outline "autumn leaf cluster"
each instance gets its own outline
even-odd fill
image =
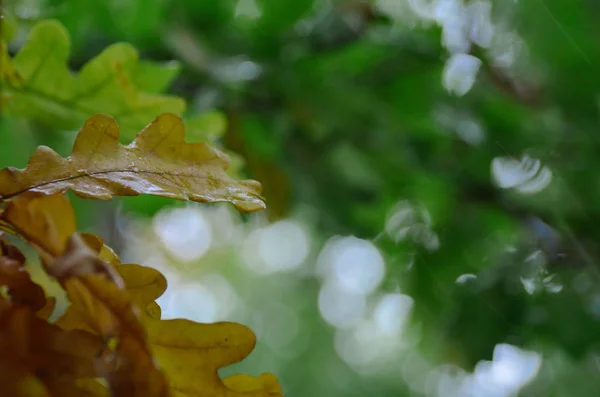
[[[235,181],[226,174],[228,157],[204,143],[185,143],[183,122],[175,115],[167,113],[158,117],[138,134],[132,143],[126,146],[119,144],[119,127],[114,119],[105,115],[95,115],[88,120],[79,132],[70,157],[63,158],[50,148],[42,146],[37,149],[24,169],[6,168],[0,171],[0,283],[0,381],[3,396],[17,397],[50,396],[105,396],[128,397],[178,396],[235,397],[275,397],[281,395],[280,386],[272,374],[264,374],[257,377],[242,374],[220,379],[217,369],[242,360],[252,351],[256,341],[253,332],[243,325],[227,322],[204,324],[183,319],[161,320],[161,308],[155,301],[166,289],[166,280],[158,270],[135,264],[122,264],[113,250],[98,236],[77,232],[75,214],[65,193],[69,190],[84,198],[108,200],[115,196],[148,194],[200,202],[228,201],[244,212],[264,208],[259,184],[253,181]],[[35,249],[46,272],[60,283],[70,303],[65,312],[54,321],[50,321],[56,300],[30,279],[26,258],[8,234],[18,237]]]

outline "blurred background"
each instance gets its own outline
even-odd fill
[[[132,43],[142,60],[157,62],[170,71],[165,92],[185,98],[189,140],[209,142],[232,155],[232,176],[260,180],[269,210],[244,216],[228,205],[199,205],[143,196],[104,202],[86,202],[74,198],[81,230],[98,233],[129,262],[155,267],[166,275],[170,288],[160,300],[164,315],[206,322],[229,320],[249,325],[260,341],[249,359],[222,372],[276,373],[287,397],[429,396],[434,397],[597,396],[600,389],[600,227],[600,132],[599,127],[600,4],[592,0],[114,0],[4,0],[3,35],[11,55],[18,53],[34,24],[49,17],[61,21],[71,36],[69,67],[75,71],[116,41]],[[0,125],[0,166],[24,166],[36,146],[44,144],[67,156],[81,122],[65,128],[43,118],[6,111]]]

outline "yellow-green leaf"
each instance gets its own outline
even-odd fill
[[[12,14],[3,10],[0,13],[0,39],[11,40],[15,35],[18,29],[18,25],[16,20]]]
[[[1,110],[27,117],[64,128],[77,128],[87,117],[99,112],[111,114],[120,122],[126,134],[131,136],[157,114],[168,112],[180,114],[185,110],[185,101],[181,98],[156,94],[165,88],[174,75],[173,65],[154,65],[150,67],[148,63],[139,64],[137,49],[127,43],[118,43],[110,46],[82,67],[78,73],[74,73],[67,67],[70,48],[70,39],[66,30],[57,20],[45,20],[32,27],[27,43],[11,61],[5,51],[0,51],[0,64],[5,69],[15,71],[12,75],[0,74],[3,81],[1,97],[4,105]],[[154,75],[157,81],[152,82]]]
[[[211,110],[193,116],[186,119],[185,122],[186,129],[191,139],[202,142],[213,142],[224,135],[227,127],[227,118],[223,113],[215,110]]]
[[[166,90],[179,73],[181,69],[181,64],[176,61],[172,61],[160,63],[142,60],[140,61],[136,72],[133,77],[134,83],[139,89],[152,93],[160,93]]]

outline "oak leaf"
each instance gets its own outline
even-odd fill
[[[248,375],[244,376],[244,382],[221,380],[217,372],[220,368],[242,361],[253,349],[257,340],[254,333],[248,328],[240,324],[228,322],[205,324],[183,319],[160,320],[148,318],[145,323],[151,348],[154,356],[167,375],[171,390],[176,397],[193,397],[197,396],[216,397],[281,397],[279,386],[264,382]],[[270,374],[263,374],[262,376],[275,377]]]
[[[150,303],[154,303],[166,290],[167,286],[167,282],[162,273],[155,269],[148,267],[135,264],[124,264],[115,269],[122,278],[130,297],[134,303],[143,308]]]
[[[73,210],[69,202],[63,194],[43,195],[27,192],[10,201],[1,216],[40,252],[46,270],[61,283],[71,304],[55,324],[63,329],[84,331],[90,335],[101,336],[102,340],[114,343],[113,347],[107,350],[102,359],[106,369],[95,374],[107,380],[112,395],[118,397],[162,397],[167,395],[165,378],[154,364],[146,339],[146,332],[126,291],[122,280],[114,267],[101,260],[98,252],[91,248],[80,235],[76,233]],[[60,384],[62,388],[73,386],[72,382]]]
[[[264,374],[258,377],[242,374],[220,380],[217,369],[241,361],[252,351],[257,340],[252,331],[243,325],[227,322],[204,324],[182,319],[160,320],[160,309],[154,300],[161,296],[166,289],[166,281],[161,273],[154,269],[138,265],[125,264],[116,267],[124,282],[130,297],[140,310],[142,322],[148,333],[148,343],[156,361],[167,376],[171,395],[175,397],[281,397],[281,389],[274,375]],[[86,329],[98,335],[99,330],[91,330],[86,323],[86,316],[68,309],[67,313],[56,322],[67,329]]]
[[[122,281],[112,266],[106,264],[102,265],[96,252],[92,250],[78,234],[74,234],[69,240],[66,251],[48,268],[63,270],[57,277],[67,292],[67,296],[71,304],[63,315],[55,323],[64,329],[79,329],[101,336],[115,344],[112,358],[115,366],[111,371],[101,375],[108,381],[111,392],[116,397],[162,397],[168,395],[165,378],[155,365],[147,341],[146,331],[137,314],[137,309],[133,306]]]
[[[88,392],[97,372],[104,372],[110,369],[99,358],[105,348],[102,339],[94,335],[80,331],[66,331],[37,317],[29,306],[15,305],[0,298],[0,379],[3,395],[14,397],[53,396],[91,397]],[[69,394],[61,393],[68,389]],[[100,393],[92,396],[102,396]]]
[[[124,43],[113,44],[86,64],[75,74],[67,67],[70,48],[70,38],[65,28],[56,19],[38,22],[32,29],[26,43],[14,58],[10,59],[4,42],[0,42],[0,78],[2,110],[50,124],[60,128],[75,129],[88,117],[97,112],[106,112],[115,116],[128,133],[139,130],[155,115],[165,111],[180,114],[185,110],[185,101],[177,97],[157,94],[167,87],[178,71],[178,66],[172,62],[164,65],[139,62],[137,50],[131,45]]]
[[[154,356],[167,376],[174,397],[182,397],[206,396],[211,397],[281,397],[281,389],[274,375],[265,373],[258,377],[243,374],[237,375],[221,380],[218,375],[218,369],[243,360],[254,348],[256,341],[254,333],[248,328],[240,324],[229,322],[205,324],[183,319],[161,320],[159,315],[144,315],[142,319],[148,332],[148,340]],[[154,269],[137,265],[122,265],[116,269],[122,277],[133,301],[141,308],[148,308],[156,298],[160,297],[166,289],[166,282],[161,273]]]
[[[0,232],[0,285],[7,289],[7,294],[13,304],[25,305],[37,312],[43,311],[40,316],[42,318],[47,318],[54,308],[55,300],[47,300],[43,288],[31,280],[30,276],[25,267],[25,257],[17,247],[8,242],[2,232]]]
[[[35,246],[42,256],[47,271],[57,279],[65,289],[71,304],[55,324],[63,330],[84,332],[82,334],[99,336],[104,343],[101,355],[96,356],[101,368],[77,377],[57,378],[65,381],[43,379],[42,385],[62,395],[75,395],[101,396],[102,388],[91,378],[92,374],[106,379],[111,394],[118,397],[163,397],[168,395],[178,397],[204,396],[209,397],[281,397],[281,390],[275,377],[269,373],[260,376],[238,375],[221,380],[217,369],[243,360],[252,350],[257,342],[254,333],[243,325],[226,322],[204,324],[182,319],[160,320],[160,308],[155,301],[166,289],[166,279],[157,270],[138,265],[121,264],[116,256],[99,237],[91,235],[82,236],[76,233],[73,210],[64,194],[44,195],[38,192],[26,192],[10,199],[0,218]],[[30,371],[25,367],[23,376],[30,376]],[[21,258],[13,251],[10,257]],[[102,256],[113,263],[106,263]],[[91,390],[83,389],[82,384]]]
[[[281,396],[281,388],[274,374],[266,373],[259,376],[260,377],[255,377],[245,374],[238,374],[228,377],[223,380],[224,384],[229,388],[241,392],[247,392],[266,391],[268,396]]]
[[[64,194],[43,195],[35,192],[25,192],[7,203],[6,209],[0,213],[0,221],[6,222],[15,233],[23,238],[39,252],[47,272],[60,281],[76,275],[95,273],[103,273],[118,283],[118,275],[103,259],[114,260],[113,255],[117,256],[107,247],[101,246],[98,255],[88,245],[83,243],[87,238],[91,243],[98,244],[92,237],[82,237],[76,233],[76,227],[75,214],[71,204]]]
[[[31,245],[38,249],[41,253],[51,257],[59,256],[64,252],[69,238],[76,230],[75,214],[69,200],[62,194],[44,195],[33,192],[25,192],[15,199],[8,202],[5,209],[0,212],[0,221],[7,225],[5,229],[9,229],[11,233],[21,237]]]
[[[105,244],[103,239],[96,235],[89,233],[80,233],[80,235],[89,247],[98,253],[98,258],[108,264],[114,267],[121,264],[120,260],[116,253],[110,247]]]
[[[227,156],[203,143],[185,143],[183,123],[179,117],[166,113],[158,117],[138,134],[131,144],[124,146],[119,143],[119,128],[115,119],[105,115],[95,115],[88,120],[79,133],[70,156],[64,159],[48,147],[40,146],[32,156],[25,169],[7,168],[0,171],[0,200],[9,200],[25,192],[52,194],[72,190],[80,197],[107,200],[117,195],[124,196],[148,194],[176,199],[203,202],[229,201],[239,209],[248,212],[263,209],[264,203],[260,195],[260,183],[253,181],[235,181],[226,174],[228,163]]]

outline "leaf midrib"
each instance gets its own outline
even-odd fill
[[[93,114],[97,113],[97,111],[82,105],[74,100],[89,97],[94,93],[91,89],[83,95],[79,95],[68,99],[52,96],[38,90],[26,86],[21,88],[13,86],[8,80],[8,86],[13,89],[8,92],[25,94],[43,99],[52,102],[54,102],[65,108],[72,110],[73,109],[80,112],[84,118]],[[137,112],[143,111],[154,108],[157,105],[146,105],[148,106],[132,107],[126,106],[124,109],[116,113],[113,117],[123,118],[128,117]],[[164,98],[171,98],[176,99],[177,97],[166,95],[159,95]],[[116,77],[116,75],[108,78],[106,84]],[[102,89],[102,83],[98,86]]]
[[[203,175],[197,175],[181,173],[174,173],[145,170],[136,170],[126,169],[124,170],[106,170],[74,175],[37,184],[8,195],[0,195],[0,201],[8,200],[26,192],[42,187],[66,181],[87,177],[94,177],[98,175],[113,173],[126,173],[149,174],[159,176],[179,176],[187,178],[200,179],[211,179],[210,177]]]

